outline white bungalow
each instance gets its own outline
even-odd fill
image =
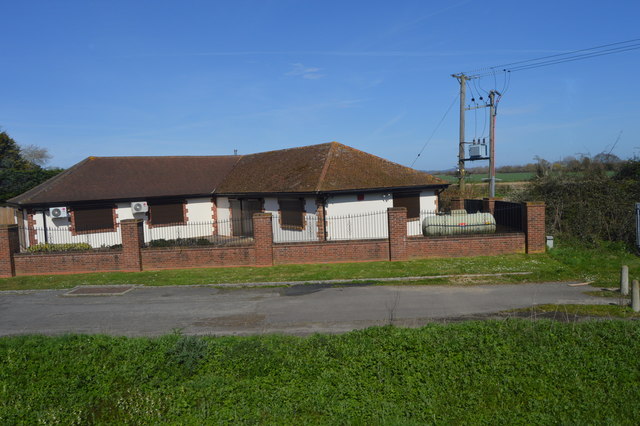
[[[420,235],[419,216],[438,211],[438,194],[449,184],[433,176],[383,159],[336,142],[323,144],[238,156],[96,157],[90,157],[35,188],[10,200],[20,211],[23,244],[85,242],[95,247],[116,245],[120,243],[119,222],[124,219],[140,218],[144,221],[145,241],[196,238],[251,237],[253,232],[251,218],[256,211],[273,213],[274,242],[377,238],[387,237],[386,208],[396,206],[407,207],[409,235]]]

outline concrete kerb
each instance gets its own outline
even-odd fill
[[[466,274],[458,275],[453,274],[447,275],[418,276],[404,277],[370,278],[353,278],[322,280],[292,281],[268,282],[244,283],[231,283],[209,284],[207,286],[224,288],[233,287],[269,287],[288,286],[312,284],[364,283],[365,282],[406,282],[446,278],[464,278],[487,277],[493,277],[513,275],[528,275],[533,272],[512,272],[509,273]]]
[[[464,274],[433,275],[427,276],[394,277],[376,278],[352,278],[321,280],[289,281],[265,282],[226,283],[208,284],[191,284],[159,286],[147,286],[143,284],[96,284],[95,287],[114,287],[122,286],[133,287],[126,292],[134,289],[164,287],[169,288],[196,287],[231,288],[274,287],[281,287],[302,285],[323,284],[339,284],[374,282],[406,282],[447,278],[465,278],[486,277],[515,276],[528,275],[533,272],[508,272],[504,273]],[[83,285],[70,288],[44,289],[4,290],[0,290],[0,294],[29,294],[37,292],[48,292],[71,291],[80,287],[85,288],[90,288],[95,286],[89,285]]]

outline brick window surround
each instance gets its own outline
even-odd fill
[[[279,218],[281,229],[300,230],[305,229],[306,221],[305,198],[278,198],[279,210]]]

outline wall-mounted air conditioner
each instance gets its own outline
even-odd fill
[[[141,213],[148,212],[148,205],[146,201],[140,201],[138,202],[132,202],[131,204],[131,208],[133,213]]]
[[[49,213],[50,217],[54,219],[59,218],[64,218],[68,217],[68,212],[67,207],[53,207],[49,209]]]

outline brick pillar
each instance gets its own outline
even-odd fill
[[[254,213],[253,218],[254,243],[256,252],[256,266],[273,266],[273,241],[272,218],[271,213]]]
[[[493,215],[495,212],[495,202],[500,200],[503,198],[483,198],[483,212],[490,213]]]
[[[451,200],[451,210],[455,210],[464,209],[464,199],[462,198],[455,198]]]
[[[220,235],[219,234],[219,225],[217,219],[217,197],[212,197],[211,200],[212,206],[211,210],[212,210],[213,231],[212,231],[214,236]]]
[[[325,241],[326,239],[325,226],[324,205],[320,200],[317,203],[316,215],[317,219],[317,241]]]
[[[407,211],[405,207],[393,207],[387,209],[388,215],[389,250],[389,260],[394,261],[407,259]]]
[[[0,278],[15,277],[14,253],[19,252],[19,244],[18,225],[4,225],[0,225]]]
[[[545,243],[546,239],[545,216],[545,206],[544,202],[526,202],[524,205],[524,228],[526,235],[526,253],[541,253],[545,252],[546,247]]]
[[[142,271],[141,248],[144,241],[143,226],[143,219],[127,219],[120,222],[123,251],[123,259],[122,266],[124,270],[131,271]]]

